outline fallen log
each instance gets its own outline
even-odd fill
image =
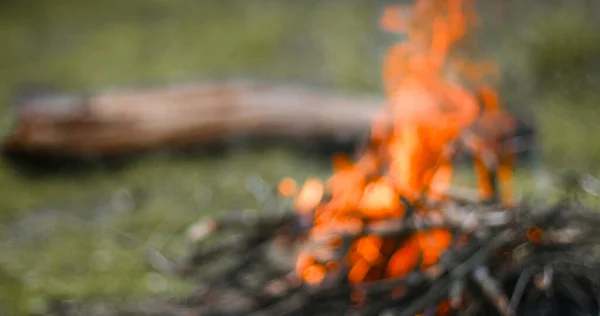
[[[350,96],[320,91],[299,86],[261,83],[248,81],[230,81],[215,83],[199,83],[157,88],[115,90],[89,95],[49,95],[27,98],[16,106],[16,123],[12,132],[5,141],[2,148],[3,154],[27,153],[31,154],[71,156],[75,157],[114,156],[161,148],[179,148],[221,142],[238,136],[253,138],[267,137],[288,140],[330,140],[354,138],[362,138],[383,101],[379,98],[360,96]]]

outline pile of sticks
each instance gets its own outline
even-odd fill
[[[525,204],[506,209],[498,205],[486,205],[463,198],[456,198],[432,207],[444,209],[442,218],[415,214],[401,220],[391,220],[366,227],[360,232],[342,235],[344,240],[353,240],[362,235],[404,236],[422,229],[441,226],[451,228],[455,239],[438,264],[423,270],[417,270],[400,279],[390,279],[350,286],[342,272],[317,286],[303,285],[293,272],[295,256],[300,248],[320,245],[307,245],[302,237],[303,231],[294,213],[259,215],[255,213],[228,213],[193,226],[189,233],[197,248],[178,266],[177,273],[193,279],[198,288],[187,298],[175,305],[182,309],[172,315],[181,314],[183,310],[191,315],[427,315],[598,315],[600,303],[600,262],[595,250],[599,240],[600,214],[569,199],[548,208]],[[210,238],[216,234],[225,234],[219,238]]]

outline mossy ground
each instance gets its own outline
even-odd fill
[[[389,38],[376,30],[381,4],[364,1],[299,1],[145,0],[117,1],[44,0],[40,1],[5,1],[0,4],[0,100],[0,136],[8,133],[11,122],[10,99],[18,89],[49,88],[71,91],[93,91],[111,87],[168,83],[198,79],[242,76],[306,82],[343,90],[378,92],[380,88],[380,60]],[[155,295],[177,295],[188,287],[178,280],[155,272],[144,259],[144,250],[153,248],[175,257],[183,252],[184,241],[180,235],[191,222],[222,210],[259,207],[261,190],[274,187],[280,178],[290,176],[300,181],[310,176],[327,177],[330,163],[307,155],[278,148],[235,150],[224,155],[183,158],[156,155],[136,162],[119,171],[98,169],[84,175],[28,178],[5,165],[0,166],[0,305],[12,312],[25,313],[42,310],[50,299],[129,300]],[[533,86],[529,89],[514,90],[513,101],[537,112],[541,126],[544,162],[556,168],[573,167],[582,171],[597,172],[596,163],[600,148],[594,138],[600,133],[596,119],[600,119],[594,75],[588,70],[600,48],[600,41],[589,41],[600,33],[570,16],[557,14],[553,19],[564,24],[557,33],[555,23],[530,23],[534,40],[527,39],[519,30],[506,31],[494,41],[495,52],[504,64],[521,65],[508,74],[520,79],[518,87]],[[519,191],[531,191],[533,181],[530,171],[519,172]],[[551,82],[542,78],[568,75],[569,80]],[[573,59],[581,61],[564,68],[565,63]],[[568,82],[570,88],[558,89],[561,83]],[[573,39],[572,34],[582,34],[589,34]]]

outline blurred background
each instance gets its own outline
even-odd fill
[[[301,83],[341,92],[381,94],[381,59],[388,45],[398,39],[377,29],[384,2],[363,0],[295,1],[255,0],[112,0],[96,1],[66,0],[4,0],[0,2],[0,136],[8,135],[14,122],[13,109],[15,96],[33,91],[93,92],[119,87],[159,86],[172,83],[243,77],[279,82]],[[82,173],[39,176],[23,173],[2,161],[0,170],[0,314],[45,313],[55,300],[76,300],[86,302],[120,302],[178,295],[187,291],[190,285],[153,269],[144,258],[149,248],[174,259],[186,250],[183,233],[192,222],[223,210],[259,208],[282,177],[291,177],[300,182],[309,177],[326,177],[330,171],[329,159],[284,146],[260,146],[236,146],[220,153],[200,153],[192,156],[156,153],[117,169],[102,165]],[[499,61],[505,75],[500,90],[507,107],[517,116],[532,120],[537,130],[539,153],[526,170],[519,170],[518,189],[523,193],[535,191],[532,168],[554,174],[568,169],[599,176],[600,138],[600,0],[478,1],[483,23],[480,35],[483,50]]]

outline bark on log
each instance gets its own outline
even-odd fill
[[[112,156],[159,148],[169,148],[210,143],[226,140],[232,136],[269,137],[288,139],[332,139],[362,135],[367,131],[375,114],[384,102],[381,98],[328,93],[298,86],[284,85],[274,85],[245,81],[231,81],[218,83],[200,83],[158,88],[108,91],[89,96],[61,95],[32,98],[16,107],[16,123],[12,133],[5,141],[3,147],[4,154],[17,153],[55,154],[78,157],[101,156]]]

